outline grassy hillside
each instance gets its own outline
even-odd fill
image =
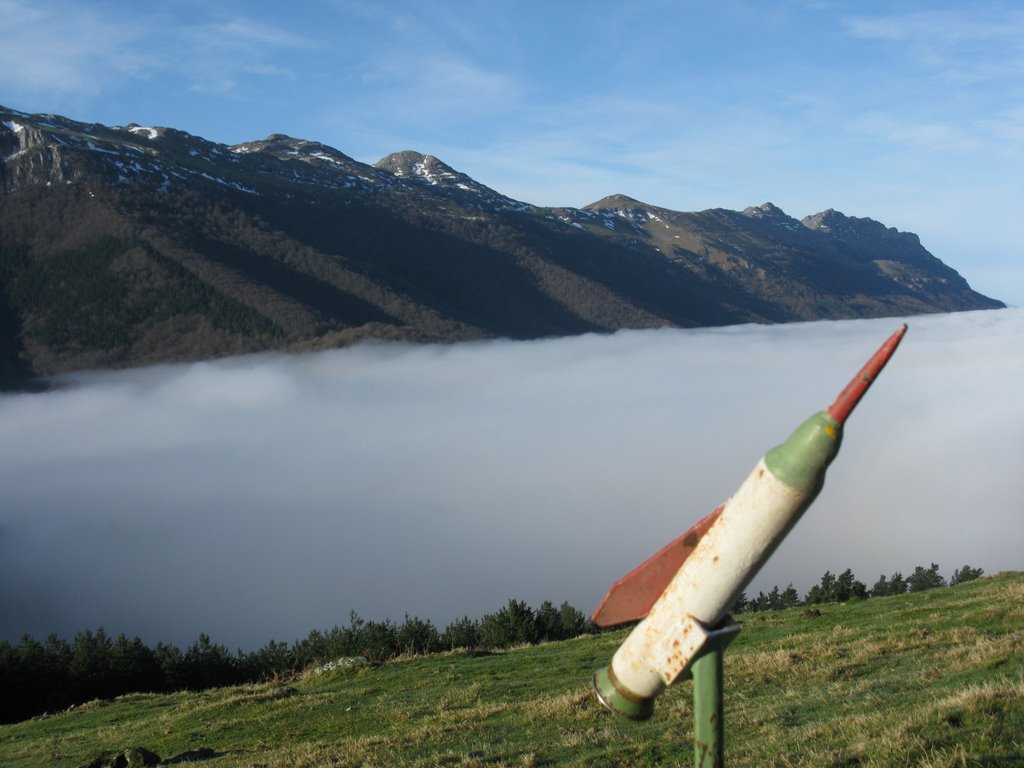
[[[176,765],[194,759],[207,766],[620,766],[692,764],[691,684],[676,685],[661,697],[653,719],[640,725],[605,713],[590,691],[591,672],[607,663],[626,632],[481,655],[456,652],[341,670],[277,683],[168,695],[135,694],[0,728],[0,764],[7,766],[75,766],[140,745]],[[799,609],[743,615],[743,630],[726,655],[726,756],[730,766],[1024,766],[1024,574],[1012,573],[919,593],[820,607],[820,616]]]

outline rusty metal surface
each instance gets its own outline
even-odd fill
[[[671,640],[667,648],[660,649],[665,657],[660,659],[654,659],[658,664],[658,671],[666,685],[670,685],[680,678],[707,643],[709,634],[706,628],[698,621],[687,615],[683,620],[681,628]]]
[[[700,520],[684,533],[664,547],[646,561],[614,583],[593,613],[591,618],[597,626],[608,627],[644,618],[673,577],[706,533],[715,523],[722,511],[724,504]]]

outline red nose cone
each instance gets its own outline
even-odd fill
[[[895,333],[891,335],[838,396],[833,403],[827,410],[828,414],[840,424],[844,423],[849,415],[894,353],[907,329],[907,325],[903,324]]]

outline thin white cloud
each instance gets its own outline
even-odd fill
[[[309,39],[276,25],[264,23],[252,18],[236,17],[229,20],[209,23],[192,29],[206,42],[225,47],[249,49],[254,45],[288,49],[300,49],[316,47]]]
[[[316,49],[317,43],[293,31],[249,17],[215,18],[183,23],[168,11],[90,7],[77,3],[54,2],[28,3],[21,0],[4,0],[0,6],[0,83],[16,94],[45,92],[97,97],[133,79],[182,76],[191,79],[193,90],[221,93],[236,92],[243,81],[252,74],[292,78],[290,70],[275,60],[277,53]]]
[[[920,64],[928,69],[942,73],[948,82],[963,86],[992,81],[1004,81],[1024,73],[1024,11],[988,9],[983,14],[965,7],[955,11],[934,11],[850,17],[843,20],[844,28],[855,38],[899,45]]]
[[[330,110],[332,123],[345,126],[346,135],[396,136],[396,144],[371,151],[375,159],[399,148],[425,149],[424,142],[460,135],[472,144],[478,134],[502,133],[519,115],[529,112],[530,82],[502,52],[521,35],[522,14],[482,4],[463,4],[457,7],[423,7],[413,3],[385,9],[360,3],[336,2],[339,25],[345,30],[354,25],[361,33],[342,32],[343,53],[335,58],[331,77],[344,84],[338,105]],[[495,19],[509,15],[510,30]]]
[[[969,9],[965,8],[957,11],[932,11],[908,13],[894,13],[877,16],[855,16],[844,19],[843,23],[852,35],[862,38],[901,41],[924,42],[937,47],[951,47],[967,41],[985,41],[1002,40],[1018,42],[1020,32],[1024,27],[1024,13],[1017,11],[980,15]]]
[[[1018,106],[1000,112],[989,119],[979,121],[978,127],[1000,141],[1005,142],[1004,146],[1015,153],[1019,157],[1024,148],[1024,106]]]
[[[245,71],[252,74],[270,77],[276,77],[295,81],[297,77],[296,73],[290,68],[278,66],[270,64],[258,64],[245,67]]]
[[[408,63],[411,77],[410,89],[405,95],[413,109],[426,108],[435,118],[454,111],[480,114],[499,105],[503,110],[512,109],[520,94],[520,88],[513,78],[453,55],[446,55]]]
[[[475,62],[454,51],[390,50],[372,53],[358,66],[363,85],[360,93],[343,106],[346,115],[354,108],[385,131],[405,134],[408,142],[419,136],[438,135],[451,136],[455,127],[468,121],[497,120],[499,116],[513,114],[521,102],[524,90],[514,77]]]
[[[317,41],[276,25],[265,23],[254,18],[237,16],[229,19],[212,19],[173,27],[166,32],[174,47],[189,52],[178,65],[182,73],[191,80],[191,89],[195,91],[246,97],[251,94],[246,85],[254,76],[294,81],[295,75],[287,57],[298,52],[314,52],[320,47]]]
[[[847,127],[850,131],[881,139],[885,141],[928,152],[968,152],[982,148],[982,143],[975,138],[966,136],[959,127],[948,124],[935,122],[927,123],[918,123],[879,113],[871,113],[859,117],[849,123]]]
[[[111,78],[145,77],[157,64],[159,60],[140,43],[147,37],[145,27],[120,17],[105,17],[97,10],[77,4],[30,4],[21,0],[3,0],[0,4],[0,85],[16,94],[39,91],[100,95]]]
[[[829,401],[899,321],[891,320],[635,332],[521,343],[500,342],[443,346],[371,345],[309,356],[271,356],[75,377],[67,390],[0,398],[0,636],[69,634],[88,626],[186,644],[203,631],[231,646],[251,647],[345,621],[350,608],[371,619],[417,614],[441,624],[493,610],[509,599],[568,601],[589,611],[611,582],[730,495],[763,452]],[[909,318],[910,331],[895,358],[852,418],[824,492],[752,587],[754,591],[791,582],[804,592],[826,571],[852,567],[862,580],[936,561],[947,575],[966,562],[989,571],[1020,567],[1024,446],[1024,405],[1015,391],[1024,375],[1024,311]]]

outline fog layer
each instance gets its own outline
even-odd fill
[[[514,597],[536,605],[546,598],[590,611],[612,582],[732,494],[762,453],[832,399],[900,321],[889,319],[713,329],[638,331],[531,342],[500,341],[450,346],[367,345],[309,356],[267,356],[71,377],[61,391],[0,397],[0,637],[64,635],[92,627],[187,645],[203,631],[219,642],[252,650],[272,638],[289,641],[348,620],[350,609],[369,619],[429,618],[441,628],[462,615],[478,618]],[[752,592],[792,582],[802,594],[827,570],[851,569],[870,586],[879,574],[937,562],[945,576],[966,563],[993,571],[1022,568],[1024,468],[1024,309],[911,318],[902,347],[847,424],[845,441],[821,496],[752,585]]]

